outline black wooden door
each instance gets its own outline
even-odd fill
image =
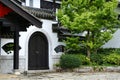
[[[48,61],[49,63],[48,58],[48,43],[47,39],[44,34],[43,34],[39,32],[35,32],[30,38],[29,43],[29,48],[28,52],[29,50],[28,59],[28,69],[31,70],[35,70],[48,69]]]

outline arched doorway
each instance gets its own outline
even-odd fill
[[[45,35],[39,32],[36,32],[33,34],[32,35],[30,38],[28,48],[28,70],[37,70],[48,69],[49,67],[48,66],[49,62],[48,55],[48,41]]]

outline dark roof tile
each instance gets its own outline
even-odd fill
[[[11,0],[12,3],[13,1],[13,3],[21,8],[27,12],[38,18],[49,19],[53,19],[51,20],[55,19],[55,15],[53,10],[40,8],[36,8],[24,6],[21,5],[22,0]]]
[[[54,14],[53,10],[48,9],[36,8],[29,7],[23,6],[24,9],[31,14],[39,18],[48,19],[54,19],[55,18],[55,14]]]

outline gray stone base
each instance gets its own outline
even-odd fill
[[[83,67],[75,69],[74,70],[74,71],[82,73],[91,72],[120,72],[120,66],[115,66],[117,67],[112,66],[108,67],[104,66],[95,66],[91,67]]]
[[[14,74],[16,75],[20,75],[21,74],[19,70],[14,70]]]
[[[14,73],[13,66],[13,56],[0,56],[0,73]],[[25,58],[24,57],[20,57],[19,64],[19,72],[23,72],[25,69]]]

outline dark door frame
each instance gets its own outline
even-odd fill
[[[28,70],[38,70],[49,69],[49,46],[47,37],[42,33],[37,31],[38,32],[34,32],[30,37],[28,43]],[[34,47],[34,48],[31,47],[35,46]],[[35,61],[32,61],[33,60]]]

